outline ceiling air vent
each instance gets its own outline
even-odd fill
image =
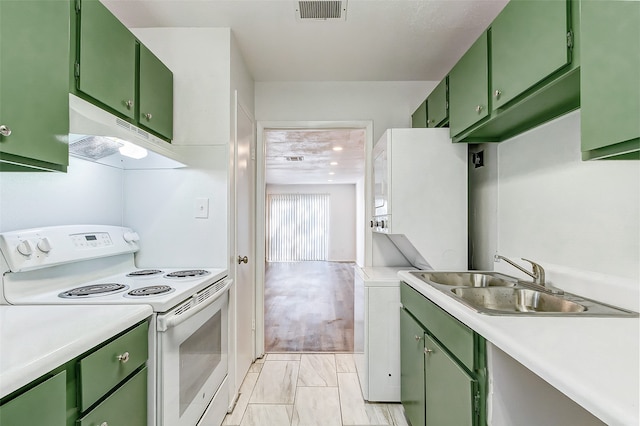
[[[304,160],[304,157],[302,156],[289,156],[285,157],[287,161],[295,162],[299,162]]]
[[[347,1],[322,0],[308,0],[296,2],[296,15],[298,19],[303,20],[346,20],[346,11]]]

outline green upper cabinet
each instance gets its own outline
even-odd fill
[[[453,68],[449,74],[449,123],[452,137],[456,135],[488,116],[488,56],[487,33],[484,32]]]
[[[412,128],[423,128],[427,127],[427,101],[425,100],[416,110],[412,115]]]
[[[68,163],[68,143],[69,121],[68,103],[69,83],[69,31],[71,6],[67,1],[53,0],[0,0],[0,126],[4,126],[0,132],[0,171],[41,169],[59,171],[66,171]]]
[[[79,3],[79,38],[78,65],[76,65],[77,89],[125,116],[134,119],[135,111],[136,40],[132,33],[101,3],[97,0],[83,0]]]
[[[172,139],[173,129],[173,73],[147,48],[140,43],[139,52],[139,123],[145,127],[154,131],[169,139]]]
[[[492,110],[498,109],[570,62],[570,49],[567,42],[569,27],[567,5],[566,1],[530,0],[511,0],[491,25],[491,82]]]
[[[581,2],[581,41],[582,45],[581,64],[581,132],[583,159],[611,158],[624,159],[640,159],[640,1],[598,1],[590,0]]]
[[[447,97],[448,93],[447,78],[446,76],[434,89],[429,96],[427,100],[427,127],[442,127],[446,124],[448,117],[448,101]]]

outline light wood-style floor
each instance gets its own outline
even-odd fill
[[[248,426],[305,426],[382,425],[407,426],[402,405],[398,403],[370,403],[363,400],[352,354],[302,354],[270,353],[263,359],[258,359],[250,368],[240,388],[238,401],[232,412],[226,416],[223,425]]]
[[[266,264],[265,277],[265,352],[353,352],[353,296],[354,264],[337,262],[277,262]]]

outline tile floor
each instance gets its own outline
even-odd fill
[[[384,425],[407,426],[401,404],[368,403],[363,400],[352,354],[341,354],[269,353],[265,358],[257,360],[250,368],[240,389],[240,395],[233,412],[226,416],[223,425],[246,426],[346,426]]]

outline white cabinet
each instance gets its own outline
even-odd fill
[[[373,148],[373,182],[374,202],[371,226],[374,232],[388,234],[403,234],[434,269],[467,269],[467,147],[460,144],[452,144],[447,128],[414,129],[388,129]]]
[[[405,267],[370,267],[356,269],[354,281],[354,357],[364,399],[370,401],[400,402],[400,326],[399,322],[400,302],[400,282],[397,276],[399,270],[412,269]]]

